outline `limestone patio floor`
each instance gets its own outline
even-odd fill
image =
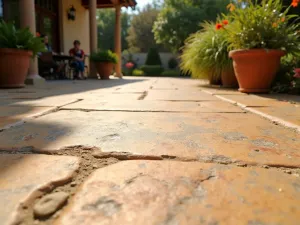
[[[297,96],[279,95],[246,95],[233,90],[206,87],[202,81],[185,78],[125,77],[124,79],[73,81],[58,81],[48,82],[45,87],[37,88],[30,86],[23,89],[0,90],[0,207],[0,225],[21,225],[104,225],[108,224],[159,225],[298,225],[300,218],[300,128],[300,100]]]

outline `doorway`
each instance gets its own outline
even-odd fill
[[[59,28],[58,23],[59,19],[58,12],[58,0],[35,0],[36,18],[36,29],[38,33],[46,35],[49,37],[49,42],[51,45],[54,52],[60,52],[59,35]]]

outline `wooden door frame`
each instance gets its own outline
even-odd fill
[[[52,0],[55,1],[55,12],[53,12],[42,7],[36,4],[35,7],[36,14],[39,14],[41,17],[38,22],[39,25],[38,25],[37,29],[43,28],[43,24],[44,20],[45,17],[49,17],[52,20],[54,28],[53,26],[52,31],[52,38],[54,38],[55,44],[55,46],[53,46],[57,52],[60,52],[61,50],[61,46],[60,41],[61,43],[60,34],[60,27],[59,22],[60,18],[59,13],[59,0]],[[44,33],[44,30],[41,31]],[[52,43],[51,43],[52,45],[54,44]]]

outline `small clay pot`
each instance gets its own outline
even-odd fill
[[[252,50],[238,50],[230,51],[229,55],[233,60],[233,65],[234,69],[239,85],[239,91],[247,93],[266,93],[270,91],[271,84],[275,77],[280,65],[280,61],[281,57],[285,55],[285,51],[280,50],[250,49]]]
[[[30,63],[30,57],[32,56],[32,52],[23,50],[16,49],[0,48],[0,88],[20,88],[25,86],[25,81],[27,76]]]
[[[100,76],[101,79],[105,80],[109,79],[109,78],[113,71],[114,64],[109,62],[96,62],[95,64],[97,71]]]
[[[223,69],[221,74],[222,86],[226,88],[234,88],[238,87],[238,82],[236,77],[234,71],[233,67],[230,66],[229,68],[225,68]]]

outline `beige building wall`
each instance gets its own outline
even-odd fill
[[[81,4],[81,0],[60,0],[60,25],[61,39],[60,37],[61,43],[61,48],[64,53],[68,55],[69,49],[73,48],[73,40],[80,40],[81,44],[81,48],[85,51],[86,55],[90,53],[89,29],[89,10],[84,8]],[[68,20],[67,15],[67,10],[73,5],[76,10],[76,20]]]

